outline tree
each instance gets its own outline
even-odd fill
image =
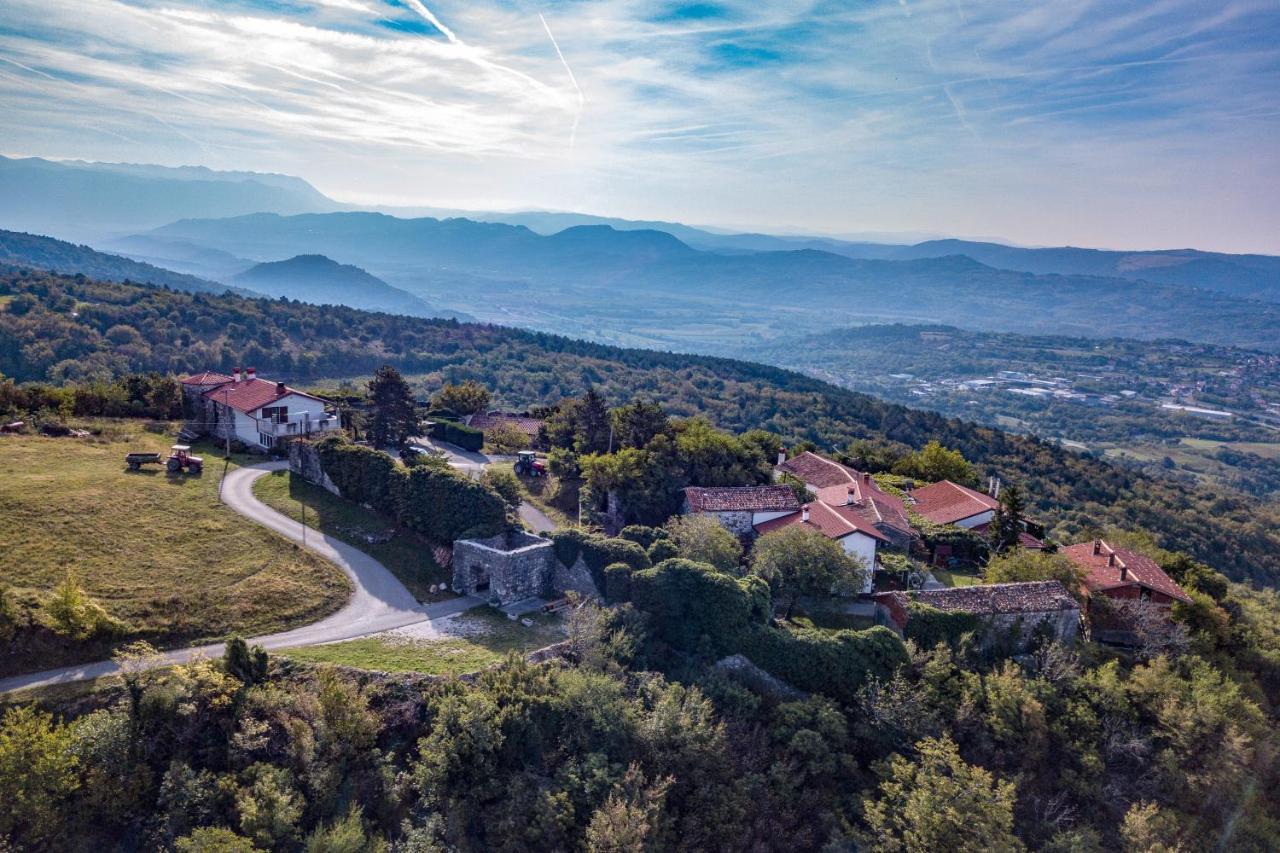
[[[603,396],[593,388],[589,388],[582,400],[581,406],[577,413],[577,426],[575,438],[575,449],[581,454],[612,452],[614,448],[613,424],[608,408]]]
[[[507,421],[500,421],[484,430],[484,442],[495,454],[514,454],[529,447],[530,441],[528,434],[513,424]]]
[[[111,631],[120,627],[97,601],[90,597],[79,583],[78,577],[73,569],[68,568],[62,582],[54,590],[45,607],[51,625],[56,632],[81,640],[91,637],[101,632]]]
[[[409,386],[398,371],[389,365],[385,365],[376,371],[373,378],[368,384],[368,393],[373,411],[371,422],[367,431],[371,444],[376,447],[393,446],[403,446],[409,437],[417,432],[418,426],[414,400]]]
[[[503,469],[490,469],[484,471],[481,477],[481,482],[499,494],[509,508],[514,509],[520,506],[524,499],[524,490],[518,478],[510,471]]]
[[[72,734],[67,727],[56,724],[51,716],[30,706],[17,706],[6,711],[0,725],[0,805],[0,840],[7,838],[16,841],[22,850],[28,842],[34,849],[56,835],[66,824],[65,808],[69,797],[78,785],[77,769],[78,761],[72,750]]]
[[[174,846],[179,853],[263,853],[263,849],[255,846],[251,840],[223,827],[202,827],[193,831],[190,835],[177,839]]]
[[[251,647],[240,636],[233,636],[226,643],[223,658],[223,667],[226,673],[239,679],[247,688],[267,680],[269,662],[267,653],[263,647],[258,645]]]
[[[444,410],[460,416],[471,415],[485,410],[490,402],[490,392],[484,387],[471,379],[458,384],[446,384],[433,396],[431,401],[433,408]]]
[[[259,762],[246,771],[246,784],[235,794],[235,804],[239,819],[240,828],[254,843],[266,848],[272,848],[294,837],[305,803],[293,784],[292,777],[288,770]]]
[[[984,570],[984,578],[987,583],[1001,583],[1058,580],[1075,597],[1083,602],[1086,595],[1082,588],[1084,573],[1076,564],[1063,554],[1023,549],[1014,549],[994,556]]]
[[[1025,849],[1013,832],[1013,809],[1016,797],[1013,783],[995,781],[988,770],[965,763],[951,737],[944,735],[941,739],[927,738],[915,744],[915,760],[895,754],[888,762],[877,798],[864,798],[865,817],[869,828],[867,847],[886,853],[927,853],[944,850],[979,850],[1008,853]]]
[[[972,485],[976,480],[976,475],[973,467],[958,450],[948,449],[935,440],[930,440],[923,448],[900,459],[893,467],[894,473],[929,481],[949,480],[964,485]]]
[[[790,600],[785,615],[789,617],[797,599],[802,595],[825,596],[835,591],[846,592],[861,589],[869,567],[844,551],[840,543],[807,526],[792,525],[761,536],[753,545],[751,560],[751,571],[770,584],[773,589],[787,594]]]
[[[306,853],[381,853],[385,848],[385,843],[379,838],[368,834],[360,809],[352,803],[345,817],[322,828],[318,828],[306,839]]]
[[[593,853],[639,853],[662,848],[656,843],[662,828],[663,805],[674,779],[667,777],[647,783],[638,765],[631,764],[620,782],[602,806],[594,812],[586,831],[587,850]]]
[[[1000,492],[999,505],[995,511],[990,527],[990,543],[992,551],[998,554],[1010,548],[1016,547],[1025,525],[1025,502],[1020,487],[1016,484],[1010,484]]]
[[[713,518],[702,515],[674,517],[665,526],[679,556],[692,560],[709,564],[723,571],[738,574],[743,551],[740,541]]]
[[[673,432],[670,420],[660,404],[638,400],[617,408],[611,412],[615,430],[617,447],[642,448],[658,435],[669,435]]]

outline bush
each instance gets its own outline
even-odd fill
[[[940,642],[955,646],[965,634],[979,631],[983,625],[982,617],[971,613],[942,611],[932,607],[913,601],[908,603],[908,618],[904,631],[905,638],[915,641],[920,648],[931,649]]]
[[[740,581],[707,565],[677,558],[667,560],[653,568],[634,572],[631,577],[631,598],[635,605],[649,614],[655,634],[670,646],[683,651],[695,651],[707,640],[717,656],[731,654],[737,651],[752,619],[752,597]]]
[[[744,635],[741,650],[752,662],[798,689],[823,694],[842,702],[851,703],[857,700],[860,689],[872,680],[888,681],[899,667],[909,663],[905,647],[897,636],[886,628],[877,627],[862,631],[830,631],[803,629],[792,631],[757,625]]]
[[[667,533],[664,529],[637,524],[624,526],[619,535],[623,539],[635,542],[647,550],[651,547],[654,542],[660,538],[667,538]]]
[[[313,443],[325,472],[337,487],[343,497],[356,503],[367,504],[389,514],[395,514],[393,480],[400,470],[395,461],[390,455],[372,448],[351,443],[340,436],[330,436]]]
[[[606,602],[610,604],[616,604],[629,601],[631,597],[631,578],[633,571],[630,565],[621,562],[608,565],[604,570],[604,585],[603,592]]]
[[[450,470],[442,470],[426,467],[397,470],[394,482],[395,516],[406,526],[437,542],[450,542],[463,538],[483,538],[501,533],[506,525],[506,505],[503,498],[491,488]]]
[[[562,530],[558,530],[549,535],[553,542],[553,550],[558,561],[566,567],[571,567],[576,561],[581,552],[582,544],[590,535],[578,528],[569,528]]]
[[[666,560],[674,558],[679,556],[679,549],[674,542],[668,539],[658,539],[649,547],[648,554],[651,562],[655,565]]]

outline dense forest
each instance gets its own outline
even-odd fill
[[[614,404],[642,397],[660,402],[674,416],[704,414],[718,426],[736,431],[763,427],[791,443],[807,441],[826,451],[842,451],[859,441],[917,448],[935,439],[977,464],[980,476],[996,475],[1023,485],[1033,511],[1066,540],[1112,526],[1152,530],[1163,546],[1188,552],[1231,577],[1273,584],[1280,578],[1280,514],[1275,507],[1232,490],[1195,488],[1171,479],[1142,474],[1044,442],[878,400],[791,371],[728,359],[617,348],[501,327],[386,315],[279,300],[180,293],[147,286],[107,283],[24,270],[0,274],[0,372],[15,382],[85,383],[148,370],[173,374],[254,364],[266,375],[301,382],[366,376],[387,362],[429,387],[472,379],[494,390],[499,404],[522,408],[575,396],[592,386]],[[12,408],[23,404],[13,386],[2,392]]]

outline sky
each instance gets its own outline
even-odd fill
[[[1045,0],[826,2],[656,2],[652,0],[69,0],[2,0],[0,15],[0,154],[281,172],[301,176],[335,199],[363,204],[423,205],[481,210],[547,209],[755,229],[833,234],[900,232],[998,238],[1024,244],[1280,252],[1280,3],[1222,0]]]

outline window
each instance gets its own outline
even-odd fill
[[[265,407],[261,410],[263,418],[277,424],[286,423],[288,420],[288,406],[274,406],[272,407]]]
[[[275,437],[266,433],[258,432],[259,442],[262,446],[269,447],[274,446],[275,441]]]

